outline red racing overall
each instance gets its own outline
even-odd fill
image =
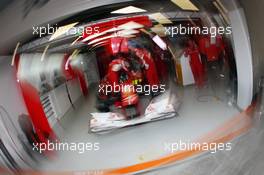
[[[198,87],[202,87],[204,84],[204,68],[200,58],[200,54],[198,49],[193,42],[194,41],[189,41],[189,45],[185,52],[185,56],[188,57],[189,57],[190,60],[189,60],[191,68],[195,81],[195,82]]]

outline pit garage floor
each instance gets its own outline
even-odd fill
[[[192,141],[198,139],[222,124],[240,112],[234,107],[228,105],[226,100],[220,98],[221,94],[216,94],[223,91],[218,91],[210,86],[199,91],[195,86],[190,86],[183,88],[178,87],[177,91],[182,102],[181,106],[178,112],[178,117],[170,119],[132,127],[120,129],[114,131],[103,135],[88,133],[89,128],[89,112],[96,112],[95,105],[95,96],[91,95],[85,99],[81,99],[75,110],[69,111],[61,122],[63,129],[64,138],[60,140],[69,143],[74,142],[78,143],[97,142],[100,144],[100,151],[90,151],[80,154],[77,152],[67,151],[59,152],[57,156],[52,160],[40,162],[40,169],[46,171],[78,171],[115,168],[127,166],[159,158],[171,154],[165,148],[166,143],[176,143],[181,140],[186,141]],[[217,88],[222,88],[216,85]],[[96,94],[91,92],[90,94]]]

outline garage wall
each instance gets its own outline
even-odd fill
[[[23,168],[27,168],[34,163],[31,157],[27,153],[24,148],[21,142],[21,139],[25,141],[25,137],[18,123],[18,116],[21,114],[28,114],[19,88],[16,80],[15,73],[15,68],[11,66],[11,56],[4,56],[0,58],[0,102],[1,108],[0,133],[0,137],[7,150],[14,160],[17,165]],[[12,123],[7,119],[11,119]],[[5,128],[8,127],[8,130]],[[18,132],[15,131],[18,130]],[[1,167],[1,162],[0,165]]]
[[[27,114],[27,111],[25,107],[21,93],[16,80],[15,73],[15,68],[11,66],[11,57],[5,56],[7,57],[0,57],[0,105],[4,107],[9,113],[15,123],[18,127],[17,119],[18,121],[18,115],[23,114],[21,113]]]
[[[264,2],[263,0],[240,0],[241,4],[244,9],[245,15],[247,22],[249,31],[249,35],[252,47],[253,64],[254,76],[254,81],[255,79],[254,86],[254,92],[256,92],[258,85],[259,78],[264,75],[264,20],[263,16]]]
[[[244,11],[240,4],[237,0],[221,0],[224,6],[228,11],[228,15],[232,29],[232,44],[234,49],[235,59],[237,71],[237,104],[240,109],[246,109],[252,102],[253,97],[254,93],[254,84],[256,83],[253,72],[254,70],[253,62],[251,45],[249,37],[248,25],[244,13]]]

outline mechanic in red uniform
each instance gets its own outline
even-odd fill
[[[164,84],[167,82],[168,82],[168,74],[166,62],[165,57],[166,51],[164,51],[161,49],[156,45],[155,44],[154,49],[153,51],[155,56],[154,58],[155,64],[158,65],[159,70],[158,73],[160,81]]]
[[[198,41],[199,49],[203,61],[203,63],[205,59],[206,61],[204,65],[210,69],[215,69],[217,66],[221,72],[221,70],[222,70],[225,63],[225,62],[229,62],[224,59],[226,59],[225,52],[225,45],[222,36],[219,35],[214,37],[209,35],[202,35],[204,36],[200,36]]]
[[[203,65],[205,66],[205,70],[206,69],[207,63],[207,50],[206,50],[209,45],[208,37],[205,35],[200,35],[197,39],[198,46],[200,53]]]
[[[120,55],[119,57],[113,60],[109,65],[109,67],[107,73],[107,78],[109,82],[113,87],[115,83],[117,86],[119,83],[119,81],[120,75],[119,75],[121,70],[123,70],[127,72],[129,72],[128,68],[129,66],[128,62],[123,58]]]
[[[185,53],[184,53],[187,58],[188,56],[190,60],[189,60],[191,68],[195,81],[196,85],[200,88],[203,87],[205,79],[205,74],[204,67],[201,60],[199,50],[195,43],[195,42],[190,39],[189,39],[187,44],[187,48],[185,49]]]
[[[152,57],[150,52],[143,48],[131,48],[140,59],[140,60],[144,66],[144,71],[149,85],[153,86],[154,85],[159,85],[160,83],[156,67],[153,57]]]
[[[218,35],[219,36],[214,37],[206,35],[204,37],[204,35],[200,37],[199,38],[198,44],[199,46],[199,50],[201,54],[206,56],[208,62],[215,61],[216,61],[221,58],[220,57],[221,54],[224,53],[224,45],[222,37]]]

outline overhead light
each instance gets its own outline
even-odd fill
[[[197,26],[193,19],[188,15],[187,17],[190,23],[195,27],[197,27]]]
[[[20,42],[18,42],[15,48],[12,59],[11,66],[14,66],[15,62],[15,57],[17,53],[18,48],[20,44]]]
[[[108,43],[108,41],[103,41],[99,42],[95,44],[92,45],[92,47],[95,47],[100,45],[104,45]]]
[[[165,27],[161,24],[157,24],[159,25],[155,25],[155,26],[151,28],[151,32],[152,31],[158,35],[162,37],[165,37],[166,35],[166,31]]]
[[[92,47],[88,50],[92,51],[105,45],[107,44],[102,44],[104,45],[98,45],[94,47]]]
[[[150,14],[149,17],[155,20],[161,24],[170,24],[173,22],[171,21],[167,18],[167,17],[160,13],[153,13],[155,14]]]
[[[73,53],[71,55],[69,59],[72,60],[80,53],[80,50],[76,49],[75,49]]]
[[[129,21],[131,22],[128,22],[119,26],[118,25],[118,29],[126,30],[137,29],[145,27],[143,25],[133,21]]]
[[[49,41],[53,40],[66,33],[73,27],[77,24],[79,23],[77,21],[76,23],[72,23],[64,26],[59,27],[53,35],[52,33],[52,35],[49,40]]]
[[[99,38],[95,39],[88,43],[88,45],[93,45],[99,42],[101,42],[111,38],[120,37],[131,38],[137,36],[132,34],[140,33],[139,32],[135,30],[131,30],[129,31],[123,31],[123,33],[118,33],[120,34],[114,33],[114,34]]]
[[[227,9],[220,0],[216,0],[216,1],[226,14],[228,13],[228,10]]]
[[[144,29],[140,29],[140,31],[150,36],[151,38],[152,36],[152,34],[145,29],[143,28]]]
[[[107,33],[105,32],[100,32],[102,33],[97,33],[89,36],[83,39],[82,42],[86,42],[92,39],[96,38],[105,34]]]
[[[124,36],[131,35],[139,33],[139,31],[135,30],[124,30],[120,31],[116,33],[117,35],[118,36],[122,36],[120,37]]]
[[[42,54],[41,58],[41,62],[43,62],[45,58],[47,50],[48,50],[49,46],[48,44],[45,48],[43,53]]]
[[[105,35],[105,34],[119,31],[124,30],[130,30],[137,29],[145,27],[144,26],[140,24],[133,21],[129,21],[131,22],[128,22],[124,24],[120,25],[116,27],[114,27],[105,31],[91,35],[83,39],[82,42],[86,42],[95,38]]]
[[[199,9],[189,0],[171,0],[171,1],[182,9],[184,10],[199,11]]]
[[[79,36],[71,43],[71,45],[72,47],[75,43],[76,45],[76,42],[83,36]]]
[[[82,40],[84,42],[86,42],[90,40],[98,37],[106,34],[109,33],[121,30],[122,29],[120,29],[116,27],[109,29],[105,31],[91,35],[87,37]]]
[[[109,39],[117,36],[112,35],[109,35],[107,36],[95,39],[88,43],[88,45],[90,45],[94,44],[98,42],[105,41],[103,40]]]
[[[69,68],[70,61],[74,59],[80,52],[80,51],[81,50],[75,49],[68,59],[65,65],[65,70],[68,70]]]
[[[212,3],[214,4],[214,5],[218,10],[222,16],[225,22],[228,24],[230,23],[230,19],[229,18],[226,14],[227,14],[226,11],[225,6],[224,8],[223,4],[219,5],[221,4],[217,3],[218,1]]]
[[[95,50],[95,49],[109,44],[111,42],[108,40],[104,40],[106,41],[102,41],[92,45],[89,49],[90,50]]]
[[[124,38],[135,38],[137,36],[135,35],[128,35],[124,36]]]
[[[167,50],[167,44],[157,35],[151,39],[163,50]]]
[[[124,14],[139,13],[146,12],[146,10],[132,6],[130,6],[116,10],[110,13],[113,14]]]

